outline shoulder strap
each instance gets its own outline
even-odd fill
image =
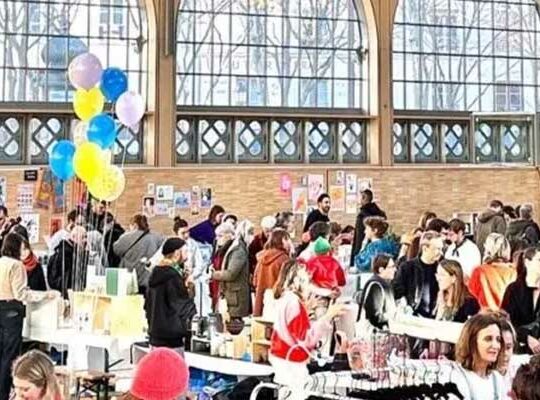
[[[147,231],[145,231],[131,244],[121,257],[122,258],[124,258],[135,245],[144,237],[149,233],[148,229]]]

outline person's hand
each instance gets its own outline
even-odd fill
[[[343,304],[335,303],[331,305],[330,305],[326,313],[323,318],[325,318],[329,320],[333,320],[334,318],[339,317],[345,313],[347,305]]]
[[[537,339],[531,336],[528,336],[527,339],[527,343],[533,354],[540,354],[540,341]]]
[[[49,299],[53,299],[58,298],[60,297],[60,293],[59,291],[51,290],[47,292],[46,298]]]
[[[338,354],[346,354],[348,350],[349,344],[346,333],[342,331],[336,331],[335,334],[335,338],[336,344],[335,353]]]

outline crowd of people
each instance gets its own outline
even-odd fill
[[[540,229],[533,219],[533,208],[529,204],[513,207],[494,199],[478,217],[474,230],[461,219],[443,220],[430,210],[422,214],[417,227],[398,238],[389,234],[387,215],[373,200],[373,193],[368,189],[361,195],[361,205],[355,226],[342,227],[330,219],[331,199],[326,193],[318,197],[317,208],[308,214],[301,237],[295,235],[295,215],[287,211],[264,217],[258,229],[249,220],[241,220],[218,205],[211,208],[207,219],[193,226],[180,217],[174,218],[170,236],[152,230],[146,216],[138,213],[131,218],[127,231],[119,224],[106,203],[96,203],[91,211],[74,210],[67,215],[67,225],[48,240],[50,257],[47,265],[41,266],[28,241],[28,234],[18,219],[10,219],[6,207],[0,207],[0,349],[0,400],[8,400],[13,370],[15,393],[40,389],[42,394],[49,391],[50,366],[47,361],[37,362],[43,377],[26,386],[18,380],[17,370],[24,371],[25,357],[43,357],[37,353],[29,353],[14,363],[21,347],[24,304],[32,300],[31,291],[42,291],[51,296],[58,292],[67,299],[69,290],[84,290],[89,264],[100,274],[108,267],[124,268],[136,272],[139,293],[145,296],[149,341],[153,349],[168,348],[179,355],[183,353],[193,317],[225,310],[232,323],[241,324],[244,317],[263,315],[269,306],[275,318],[269,359],[276,371],[276,381],[284,383],[305,379],[308,373],[306,366],[323,337],[332,336],[333,322],[345,313],[348,305],[338,301],[349,279],[359,273],[373,273],[358,295],[358,319],[376,330],[384,330],[400,305],[416,316],[435,320],[465,323],[457,346],[447,346],[436,354],[454,360],[463,369],[457,383],[466,399],[488,398],[505,399],[514,382],[514,398],[524,400],[533,399],[535,389],[524,389],[525,377],[538,376],[540,363],[536,357],[517,372],[509,367],[512,353],[540,354]],[[411,357],[430,358],[433,343],[417,342],[411,350]]]

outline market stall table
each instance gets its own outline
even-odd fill
[[[56,330],[46,330],[32,329],[28,335],[24,339],[27,341],[33,341],[48,344],[52,346],[63,348],[67,347],[68,353],[67,365],[74,370],[86,370],[94,366],[99,366],[91,369],[101,369],[106,372],[114,365],[125,358],[129,358],[129,352],[133,343],[147,340],[145,336],[129,337],[120,337],[103,334],[92,334],[78,331],[73,328],[61,328]],[[116,360],[112,365],[109,360]]]

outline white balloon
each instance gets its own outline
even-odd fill
[[[87,137],[88,123],[83,121],[79,121],[73,130],[72,135],[75,146],[78,147],[83,143],[87,141]]]

